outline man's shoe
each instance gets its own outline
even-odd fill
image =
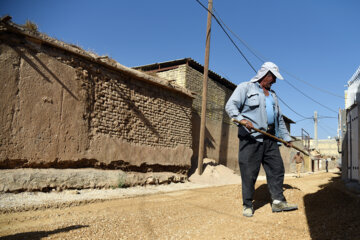
[[[288,211],[297,210],[298,208],[298,206],[294,204],[290,204],[285,201],[282,201],[278,203],[273,203],[272,206],[272,212],[277,212]]]
[[[254,212],[254,211],[252,207],[248,207],[244,206],[243,211],[243,216],[248,217],[252,217]]]

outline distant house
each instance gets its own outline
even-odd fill
[[[316,140],[316,148],[315,146],[315,140],[310,140],[310,149],[314,149],[318,150],[320,154],[337,158],[339,157],[338,148],[337,142],[335,138],[330,138],[332,139],[324,139]]]
[[[207,97],[206,124],[205,157],[213,159],[219,163],[225,165],[238,172],[239,171],[238,160],[238,146],[237,127],[230,120],[225,110],[225,104],[237,86],[233,83],[210,70],[209,75]],[[167,79],[175,82],[179,85],[195,93],[195,98],[192,105],[192,128],[193,150],[192,165],[197,166],[200,125],[202,94],[202,87],[204,67],[202,65],[190,58],[169,61],[134,67],[135,69]],[[284,116],[284,120],[290,133],[290,125],[295,122]],[[288,162],[289,151],[284,151],[284,161]]]

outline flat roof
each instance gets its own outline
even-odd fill
[[[198,71],[202,73],[204,73],[204,66],[197,62],[191,58],[182,58],[184,59],[180,59],[163,62],[150,64],[146,65],[131,67],[134,69],[138,69],[143,71],[147,71],[160,70],[164,68],[167,68],[180,65],[187,64]],[[210,70],[208,72],[209,79],[210,78],[222,84],[232,90],[234,90],[238,86],[233,83],[227,79],[214,72]]]

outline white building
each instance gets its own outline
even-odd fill
[[[360,66],[353,75],[348,82],[348,90],[345,91],[345,108],[348,109],[355,103],[360,103]]]
[[[341,134],[344,137],[342,145],[342,175],[343,179],[358,182],[360,185],[360,171],[359,167],[360,163],[360,120],[359,116],[360,112],[360,66],[353,75],[348,82],[348,89],[345,93],[346,121],[346,132]]]

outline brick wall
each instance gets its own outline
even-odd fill
[[[226,102],[232,93],[232,90],[217,82],[210,78],[208,79],[207,100],[207,107],[206,118],[219,121],[223,121],[230,124],[230,120],[224,109]],[[202,88],[203,74],[196,70],[190,66],[187,66],[186,71],[186,88],[196,93],[196,97],[193,102],[193,109],[197,114],[201,115],[202,95]]]
[[[10,143],[0,146],[0,168],[35,167],[91,167],[135,169],[130,166],[172,166],[189,169],[192,152],[191,117],[192,96],[186,94],[160,79],[132,70],[123,71],[116,68],[117,64],[99,64],[93,56],[85,58],[52,45],[41,39],[24,37],[23,35],[0,31],[0,47],[2,60],[0,64],[1,84],[10,87],[1,96],[0,107],[7,118],[1,118],[0,143]],[[63,47],[63,42],[52,40]],[[11,124],[6,123],[11,118]],[[76,47],[79,52],[84,51]]]
[[[186,81],[187,68],[188,70],[187,65],[183,64],[184,65],[180,65],[176,68],[171,70],[163,71],[161,71],[157,73],[158,76],[169,80],[175,80],[177,84],[183,87],[186,87]]]
[[[237,160],[238,148],[237,127],[229,121],[231,120],[226,113],[224,107],[233,90],[220,83],[209,78],[208,82],[206,120],[205,145],[205,157],[214,159],[220,163],[225,165],[236,171],[239,171]],[[192,147],[193,151],[192,162],[193,167],[197,166],[198,151],[199,145],[200,122],[202,99],[202,92],[203,74],[189,65],[185,64],[180,64],[176,69],[168,69],[157,73],[157,75],[170,80],[176,80],[177,83],[185,84],[185,87],[196,94],[192,106]]]
[[[129,77],[123,74],[111,75],[111,78],[98,76],[91,80],[95,82],[95,90],[93,111],[91,113],[91,128],[97,133],[107,134],[118,137],[132,143],[154,146],[171,147],[176,147],[179,143],[191,148],[191,136],[190,132],[191,126],[191,107],[191,100],[185,98],[179,94],[172,93],[163,89],[154,87],[148,84],[138,81],[134,81]]]

